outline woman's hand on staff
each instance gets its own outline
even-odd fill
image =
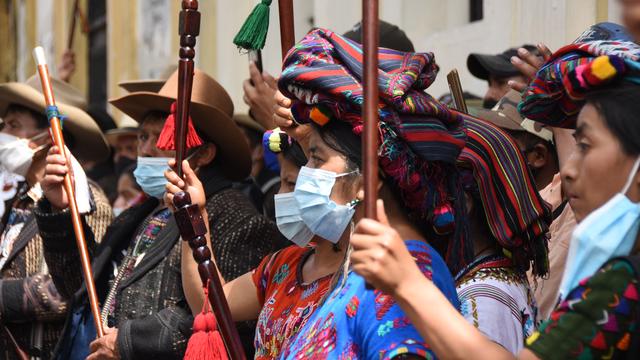
[[[184,160],[182,164],[184,179],[180,178],[174,170],[176,165],[175,160],[171,159],[169,162],[170,170],[165,171],[164,175],[168,182],[166,185],[166,191],[164,197],[165,204],[173,211],[175,211],[173,204],[174,195],[179,192],[186,191],[191,197],[192,204],[197,205],[202,209],[205,209],[206,198],[204,189],[202,184],[190,166],[187,160]]]
[[[46,159],[46,163],[44,171],[44,177],[40,184],[43,191],[44,195],[53,207],[58,210],[62,210],[68,208],[69,202],[66,191],[64,188],[64,179],[68,172],[67,158],[60,153],[58,146],[52,146],[49,150]],[[72,156],[67,150],[67,157],[71,157]],[[73,182],[73,175],[72,177],[72,184]]]
[[[544,44],[541,43],[536,46],[539,52],[539,55],[534,54],[524,48],[518,48],[518,56],[511,57],[511,62],[527,80],[527,83],[514,80],[509,80],[508,85],[513,89],[522,92],[526,89],[530,80],[534,78],[537,72],[547,60],[551,57],[552,53],[548,47]]]
[[[377,213],[378,221],[366,218],[359,221],[351,238],[350,242],[353,248],[351,259],[354,271],[360,275],[377,289],[389,294],[396,294],[403,286],[411,284],[416,277],[420,279],[424,277],[415,263],[398,232],[389,224],[382,200],[377,200]]]

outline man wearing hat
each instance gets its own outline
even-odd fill
[[[554,176],[559,170],[559,164],[558,157],[554,143],[553,132],[548,128],[544,127],[540,124],[528,119],[522,117],[517,110],[517,105],[521,98],[520,93],[514,90],[509,90],[491,110],[480,110],[477,116],[492,123],[505,131],[515,139],[519,147],[523,153],[536,182],[537,189],[541,190],[551,183]]]
[[[164,172],[169,169],[167,163],[175,154],[163,145],[165,123],[173,122],[178,80],[177,70],[157,92],[139,91],[111,100],[112,104],[139,123],[139,134],[137,168],[134,174],[137,182],[149,198],[144,202],[125,211],[113,222],[99,245],[94,244],[100,238],[87,233],[88,242],[95,247],[92,258],[95,281],[107,335],[96,340],[85,289],[80,288],[80,273],[71,270],[78,268],[79,258],[72,245],[72,227],[67,213],[55,211],[67,207],[66,201],[61,197],[59,176],[64,174],[64,158],[57,156],[49,156],[46,177],[50,190],[46,192],[37,217],[51,261],[47,263],[61,275],[57,280],[64,282],[70,291],[63,294],[71,300],[71,312],[56,355],[58,359],[83,358],[162,359],[182,359],[191,332],[192,314],[202,309],[189,309],[183,289],[183,283],[200,282],[199,278],[181,278],[181,267],[192,262],[192,258],[181,258],[183,247],[188,249],[188,243],[179,240],[179,232],[172,214],[162,201],[166,183]],[[275,225],[259,214],[244,195],[231,187],[231,181],[243,179],[249,175],[251,164],[249,149],[239,129],[233,122],[233,103],[224,88],[203,72],[196,70],[194,75],[191,108],[193,128],[189,135],[197,138],[203,144],[190,150],[187,158],[205,187],[210,232],[216,244],[216,262],[225,279],[232,279],[254,268],[265,255],[274,250],[270,239],[276,239],[278,234]],[[251,344],[252,330],[242,333]]]
[[[488,88],[483,98],[483,107],[486,109],[492,109],[497,103],[510,89],[508,82],[512,80],[519,82],[525,82],[526,80],[520,72],[511,62],[511,58],[519,55],[525,55],[528,53],[538,54],[537,48],[532,45],[524,45],[520,48],[511,48],[499,54],[494,55],[473,53],[468,56],[467,61],[467,66],[472,75],[488,82]]]
[[[29,356],[49,358],[62,331],[67,310],[67,305],[54,283],[43,258],[43,243],[34,214],[35,205],[43,196],[42,181],[44,177],[45,157],[50,144],[44,99],[38,78],[34,75],[25,83],[10,83],[0,84],[0,114],[5,122],[0,134],[0,165],[4,171],[12,172],[24,180],[18,184],[17,195],[8,202],[9,206],[0,223],[0,359],[19,359],[18,351],[23,351]],[[101,161],[108,157],[109,151],[104,137],[95,121],[85,112],[79,108],[84,101],[79,92],[67,84],[56,79],[51,79],[60,113],[64,115],[63,132],[68,149],[83,161]],[[88,181],[78,162],[73,163],[77,200],[87,228],[100,237],[112,219],[111,209],[105,195],[96,184]]]

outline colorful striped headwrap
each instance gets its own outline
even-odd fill
[[[472,259],[472,250],[464,240],[466,232],[464,203],[455,165],[456,160],[465,143],[465,134],[463,126],[465,116],[449,109],[423,91],[435,80],[438,70],[432,53],[405,53],[380,47],[378,76],[380,132],[379,164],[382,171],[399,190],[405,205],[421,223],[429,225],[434,236],[447,235],[444,239],[448,241],[447,258],[451,260],[450,267],[457,269]],[[360,136],[363,126],[362,114],[363,96],[362,78],[363,66],[362,49],[360,45],[326,29],[315,29],[306,35],[286,56],[278,86],[285,96],[295,100],[291,111],[299,123],[313,122],[321,126],[331,121],[343,121],[351,124],[354,134]]]
[[[575,126],[576,117],[584,102],[583,100],[586,93],[619,79],[640,84],[640,46],[630,41],[597,40],[568,45],[560,49],[541,67],[525,92],[518,108],[521,114],[525,117],[551,126],[571,128]]]
[[[494,125],[479,119],[467,119],[465,124],[467,129],[467,143],[458,160],[460,169],[469,169],[473,176],[469,181],[463,175],[463,184],[466,190],[478,193],[484,210],[488,227],[500,246],[508,252],[514,265],[524,273],[532,265],[534,275],[543,276],[548,272],[547,230],[551,220],[551,211],[548,205],[543,201],[535,187],[535,182],[521,153],[514,140]]]

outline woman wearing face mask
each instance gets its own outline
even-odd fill
[[[561,170],[562,179],[579,224],[573,234],[567,264],[561,286],[560,301],[553,313],[526,342],[526,348],[515,357],[524,359],[635,358],[638,353],[638,310],[640,289],[638,283],[638,257],[640,246],[638,227],[640,220],[640,125],[636,117],[640,109],[640,86],[632,82],[637,77],[628,49],[639,49],[634,44],[620,44],[626,48],[614,55],[593,57],[544,84],[553,87],[558,80],[563,87],[562,92],[544,93],[544,87],[538,88],[536,97],[531,89],[523,104],[529,118],[534,110],[545,111],[544,121],[548,124],[575,127],[576,147]],[[383,239],[380,232],[369,234],[366,241],[357,241],[357,250],[354,254],[355,269],[372,283],[395,297],[431,344],[436,354],[444,358],[464,358],[472,356],[476,359],[515,358],[501,347],[487,340],[448,305],[439,291],[429,282],[419,277],[417,269],[406,265],[407,252],[391,228],[383,226],[388,232]],[[577,119],[565,111],[581,107]],[[540,105],[530,108],[530,101],[540,101]],[[366,253],[375,254],[375,259],[362,257]],[[537,76],[543,80],[545,71],[540,71]],[[563,67],[548,67],[552,72]],[[551,95],[555,101],[544,102]],[[559,55],[551,59],[564,59]],[[557,110],[551,114],[550,107]],[[429,307],[421,306],[425,301]]]
[[[266,150],[277,154],[280,167],[280,191],[275,197],[276,220],[280,232],[289,240],[295,244],[265,257],[256,269],[223,285],[232,316],[235,321],[250,320],[257,320],[254,342],[256,359],[272,359],[288,346],[288,341],[307,320],[328,288],[332,278],[344,257],[344,249],[327,240],[314,235],[301,219],[294,196],[294,190],[300,169],[307,163],[307,159],[300,145],[280,130],[276,129],[265,134],[264,141]],[[204,299],[195,261],[187,267],[183,267],[183,284],[187,298],[194,315],[201,311]],[[169,173],[167,178],[171,183],[167,185],[168,192],[167,201],[171,201],[173,193],[185,188],[189,191],[194,202],[201,198],[202,189],[200,184],[192,181],[190,168],[185,167],[186,181],[179,180],[174,172]],[[183,257],[191,257],[191,249],[185,246]],[[211,249],[216,250],[215,244]]]
[[[29,355],[49,358],[63,327],[67,305],[54,285],[44,262],[42,240],[34,214],[37,210],[37,203],[43,196],[42,181],[44,177],[45,159],[50,143],[47,120],[38,77],[32,77],[26,84],[18,83],[0,84],[0,114],[5,122],[0,134],[0,165],[4,170],[17,174],[23,179],[1,222],[0,243],[0,317],[5,330],[0,329],[0,358],[17,359],[16,348],[19,347]],[[64,116],[64,137],[70,152],[85,160],[102,161],[108,154],[108,147],[100,129],[92,118],[80,108],[70,105],[74,98],[82,98],[69,85],[52,78],[59,109]],[[111,208],[104,194],[96,184],[87,181],[82,169],[75,161],[74,173],[78,203],[85,216],[87,226],[100,235],[112,219]],[[9,333],[15,338],[15,342],[10,338]]]
[[[295,190],[295,195],[302,218],[313,232],[327,239],[338,240],[338,244],[347,251],[341,270],[323,302],[280,357],[285,358],[421,358],[431,356],[431,350],[393,299],[385,293],[368,288],[363,278],[352,272],[350,265],[350,241],[354,226],[363,216],[363,208],[356,205],[363,196],[363,179],[361,174],[362,86],[358,74],[362,68],[361,50],[359,46],[328,30],[318,29],[309,33],[287,56],[279,86],[284,95],[293,99],[292,114],[298,123],[312,123],[309,139],[310,162],[301,170]],[[405,53],[380,48],[378,82],[379,89],[380,141],[378,156],[381,178],[379,195],[389,207],[388,220],[397,227],[413,258],[410,262],[419,266],[421,275],[433,281],[454,308],[459,304],[450,273],[441,257],[427,242],[434,241],[448,244],[447,253],[451,268],[458,269],[466,265],[472,257],[469,247],[465,246],[465,214],[454,162],[464,144],[463,115],[452,112],[423,91],[435,80],[438,69],[431,53]]]

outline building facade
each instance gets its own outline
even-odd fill
[[[445,74],[455,67],[459,70],[464,90],[482,95],[487,84],[473,77],[466,69],[466,57],[471,52],[494,53],[526,43],[542,42],[555,49],[570,42],[591,24],[602,21],[617,21],[619,17],[618,0],[380,0],[380,18],[401,27],[413,42],[417,51],[433,51],[441,68],[441,75],[428,91],[437,97],[448,91]],[[77,69],[70,82],[86,94],[91,103],[107,107],[105,99],[125,94],[116,84],[124,80],[166,77],[178,62],[178,43],[177,26],[180,0],[78,0],[83,16],[78,18],[72,47],[76,55]],[[0,0],[2,4],[0,15],[0,36],[4,50],[0,55],[0,81],[22,81],[35,73],[31,50],[38,44],[45,48],[53,73],[67,46],[73,8],[76,0]],[[201,15],[201,28],[196,47],[196,66],[217,78],[231,94],[238,112],[246,112],[246,106],[242,101],[242,80],[248,77],[247,56],[239,52],[232,42],[233,37],[255,4],[256,0],[200,0],[199,4]],[[361,19],[361,0],[294,0],[296,37],[301,38],[311,27],[325,27],[341,33],[349,29]],[[270,29],[263,55],[265,70],[277,75],[280,70],[280,54],[277,0],[273,0]],[[115,109],[108,107],[117,122],[121,116]]]

